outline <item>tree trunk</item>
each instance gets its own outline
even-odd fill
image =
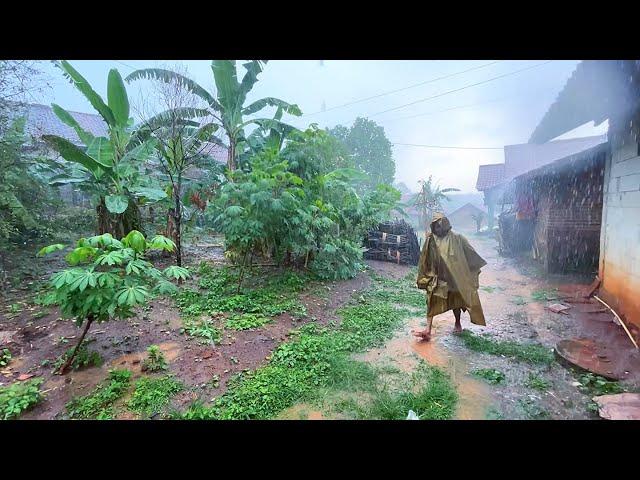
[[[108,211],[105,203],[104,196],[97,207],[98,225],[98,234],[110,233],[115,238],[120,239],[128,234],[131,230],[137,230],[143,233],[142,222],[140,210],[134,199],[130,199],[127,209],[121,214],[114,214]]]
[[[230,139],[229,143],[228,156],[227,167],[232,173],[235,169],[235,154],[236,146],[235,141],[234,139]]]
[[[66,371],[71,364],[76,355],[78,350],[82,343],[90,327],[94,320],[93,316],[88,316],[86,325],[84,330],[72,353],[64,364],[59,369],[57,373],[61,375]]]
[[[179,189],[176,190],[175,201],[174,217],[175,227],[175,235],[174,242],[176,245],[176,266],[182,266],[181,243],[181,205],[179,193]]]

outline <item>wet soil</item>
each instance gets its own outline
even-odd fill
[[[168,372],[173,374],[188,387],[173,399],[173,408],[183,408],[198,398],[206,402],[224,393],[227,382],[232,376],[245,370],[252,370],[266,363],[269,356],[280,343],[287,341],[289,332],[310,321],[325,324],[331,321],[340,321],[334,312],[347,302],[353,293],[369,286],[369,276],[361,274],[351,280],[312,285],[300,294],[300,301],[306,307],[307,315],[299,320],[287,314],[280,315],[259,329],[242,331],[224,330],[220,345],[201,344],[198,340],[181,333],[182,323],[179,313],[170,299],[162,299],[152,302],[148,308],[130,319],[93,325],[87,336],[89,350],[98,351],[103,359],[103,365],[70,372],[62,376],[52,374],[53,362],[75,343],[82,331],[72,321],[61,318],[57,308],[43,308],[31,304],[35,292],[28,288],[15,290],[12,296],[0,303],[0,347],[10,349],[13,358],[8,366],[0,369],[0,385],[7,385],[16,381],[22,373],[44,378],[45,400],[20,418],[27,419],[51,419],[64,417],[66,403],[74,397],[87,394],[107,377],[110,368],[126,368],[132,371],[134,380],[141,375],[140,368],[148,346],[156,344],[161,348],[168,363]],[[207,245],[205,257],[216,258],[216,264],[223,258],[220,252],[221,248]],[[198,264],[201,259],[191,246],[187,260]],[[19,311],[10,313],[10,305],[21,302]],[[156,258],[154,262],[161,264],[172,259]],[[211,381],[216,375],[218,379],[217,387]],[[32,282],[47,277],[46,273]],[[119,418],[131,418],[126,413]],[[210,253],[217,248],[219,253]]]

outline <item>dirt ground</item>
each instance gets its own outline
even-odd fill
[[[179,330],[183,327],[178,310],[172,306],[171,298],[152,302],[147,310],[125,321],[113,321],[93,326],[87,336],[89,349],[98,351],[104,360],[103,365],[70,372],[62,376],[52,374],[52,362],[73,345],[81,332],[70,320],[60,318],[58,308],[43,308],[31,305],[29,301],[34,295],[29,285],[12,290],[0,306],[0,343],[11,350],[13,358],[9,366],[0,370],[0,385],[7,385],[21,378],[42,377],[45,381],[42,388],[46,396],[45,400],[23,415],[21,419],[49,419],[64,418],[65,406],[73,397],[87,394],[107,377],[109,368],[126,368],[132,371],[134,380],[141,375],[141,364],[147,347],[154,344],[160,347],[168,363],[169,369],[187,388],[173,399],[172,407],[183,408],[198,398],[211,399],[225,393],[227,381],[235,374],[245,370],[252,370],[265,363],[273,350],[282,342],[287,340],[288,333],[313,319],[320,324],[338,320],[334,313],[356,292],[366,288],[370,278],[363,273],[348,281],[323,283],[321,288],[312,287],[301,294],[300,301],[306,308],[307,316],[300,320],[285,314],[275,317],[273,321],[257,330],[233,331],[225,336],[219,345],[203,345]],[[221,263],[224,259],[221,248],[207,244],[203,247],[191,246],[187,249],[186,263],[198,263],[202,257],[213,263]],[[27,282],[35,283],[47,277],[46,269],[42,268]],[[21,311],[13,315],[9,313],[11,305],[20,305]],[[215,389],[210,382],[216,374],[220,380]],[[165,259],[158,259],[156,263],[163,263]]]
[[[22,284],[7,292],[0,306],[0,343],[11,350],[13,358],[9,366],[0,370],[0,384],[5,385],[29,376],[43,377],[46,399],[21,417],[25,419],[64,419],[65,406],[73,397],[86,394],[106,377],[110,368],[129,368],[135,378],[140,375],[141,360],[148,345],[158,344],[169,364],[169,368],[188,388],[174,398],[173,407],[182,408],[198,398],[207,400],[224,394],[227,381],[236,373],[263,365],[277,345],[287,340],[289,332],[313,318],[321,325],[337,319],[335,313],[351,296],[369,285],[370,277],[364,273],[349,281],[328,283],[310,288],[300,297],[307,310],[306,318],[298,321],[285,313],[260,329],[227,333],[219,346],[203,345],[181,332],[182,322],[170,299],[156,301],[134,318],[95,325],[89,333],[89,349],[98,351],[104,359],[104,365],[71,372],[63,376],[53,375],[51,363],[74,343],[81,331],[69,320],[61,319],[57,310],[35,306],[28,301],[34,296],[33,288],[46,274],[38,260]],[[468,350],[459,337],[451,335],[454,319],[451,311],[434,320],[434,338],[430,343],[418,342],[410,331],[424,327],[424,316],[411,317],[383,347],[370,350],[356,358],[378,365],[388,364],[408,373],[414,370],[421,359],[445,369],[450,375],[460,395],[455,419],[528,419],[533,418],[576,419],[597,418],[587,407],[591,399],[577,388],[575,373],[556,362],[548,367],[531,366],[506,358]],[[593,309],[594,305],[575,303],[565,316],[546,309],[550,302],[532,300],[532,292],[557,289],[567,295],[579,296],[591,279],[575,277],[547,277],[540,275],[533,264],[498,256],[493,238],[469,234],[468,239],[488,263],[480,277],[480,295],[487,322],[486,328],[470,325],[467,314],[463,314],[463,327],[477,333],[491,333],[497,339],[539,342],[551,349],[563,338],[575,337],[605,339],[628,360],[621,375],[631,384],[637,384],[640,370],[640,358],[608,313],[580,313]],[[203,258],[216,264],[225,261],[220,246],[210,243],[194,244],[187,249],[186,262],[196,264]],[[377,273],[395,279],[403,278],[411,267],[382,262],[368,262]],[[481,368],[493,368],[504,372],[506,379],[502,384],[492,386],[468,372]],[[281,418],[323,419],[331,417],[306,405],[297,405]],[[547,391],[532,390],[524,384],[532,372],[546,379],[551,385]],[[220,385],[215,389],[210,382],[216,374]]]

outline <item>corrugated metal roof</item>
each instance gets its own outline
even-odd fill
[[[623,114],[639,106],[640,98],[640,60],[587,60],[579,64],[556,99],[537,126],[530,138],[529,143],[540,143],[545,142],[573,129],[592,121],[597,125],[606,119]]]
[[[476,186],[476,190],[483,191],[501,183],[504,179],[505,163],[495,164],[480,165],[478,175]]]
[[[597,136],[555,141],[542,144],[530,144],[508,145],[504,147],[505,161],[505,180],[510,180],[522,174],[539,168],[562,158],[579,153],[606,142],[607,140],[606,135]]]
[[[569,156],[575,155],[595,147],[607,143],[607,135],[596,136],[554,141],[543,144],[528,144],[508,145],[504,147],[505,163],[499,164],[481,165],[479,169],[476,189],[480,191],[486,190],[498,185],[509,181],[518,176],[537,169]]]

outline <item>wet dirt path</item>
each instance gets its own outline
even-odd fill
[[[556,363],[549,366],[524,363],[513,359],[469,350],[460,337],[452,334],[454,319],[452,311],[434,318],[432,342],[420,342],[413,337],[412,330],[425,328],[426,317],[418,316],[406,320],[393,338],[380,347],[355,356],[356,360],[365,361],[375,366],[391,366],[409,375],[422,360],[447,372],[456,388],[459,397],[454,419],[588,419],[596,416],[587,409],[590,398],[577,389],[575,374]],[[517,260],[500,257],[497,252],[495,239],[464,233],[487,263],[480,277],[480,296],[487,322],[487,327],[471,325],[467,313],[462,316],[463,328],[477,334],[488,334],[495,340],[538,343],[551,350],[559,340],[578,333],[577,323],[569,316],[556,314],[545,308],[548,302],[537,301],[531,296],[537,291],[552,291],[568,280],[544,278],[533,269],[524,268]],[[284,418],[309,419],[313,416],[317,419],[339,418],[310,405],[296,405]],[[409,272],[409,267],[380,262],[369,262],[375,273],[397,280],[402,278]],[[495,369],[504,374],[506,380],[494,386],[469,373],[478,369]],[[544,380],[549,387],[540,390],[529,386],[532,377]]]

